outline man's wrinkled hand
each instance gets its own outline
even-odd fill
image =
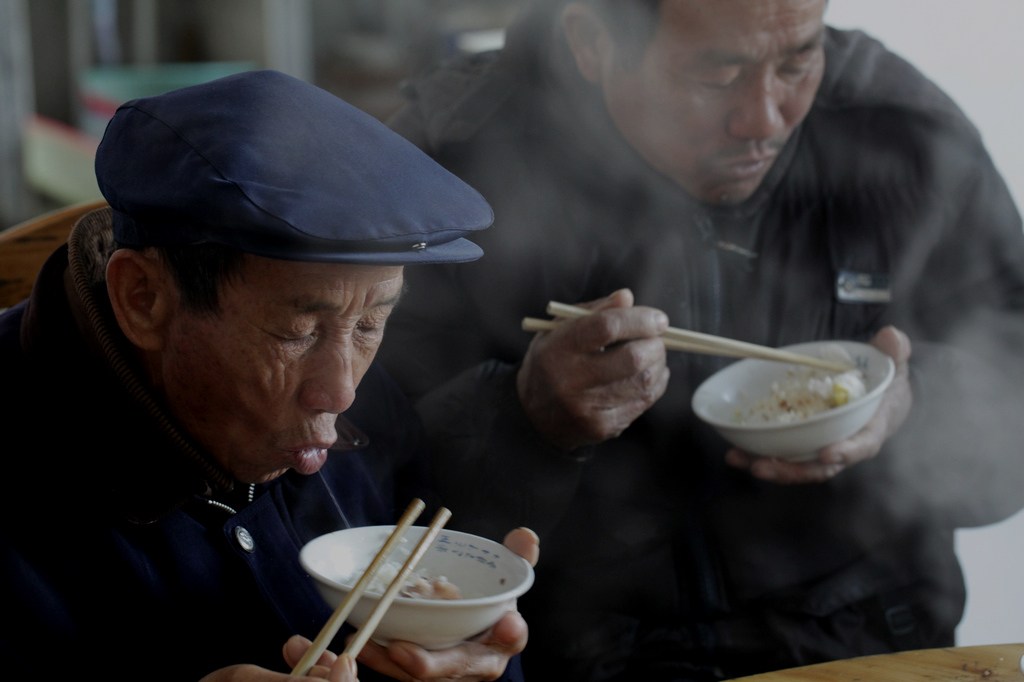
[[[354,660],[348,656],[340,657],[326,650],[305,677],[299,678],[252,665],[236,665],[218,670],[204,677],[200,682],[295,682],[315,679],[333,682],[357,682],[357,668]],[[311,645],[311,641],[303,637],[297,635],[291,637],[285,644],[282,651],[285,662],[290,669],[295,667]]]
[[[547,443],[566,450],[598,443],[616,437],[664,394],[669,378],[664,343],[658,336],[668,327],[668,317],[662,312],[652,308],[633,306],[633,294],[624,288],[606,298],[578,305],[601,312],[569,322],[554,331],[538,333],[531,343],[517,377],[517,388],[519,399],[531,422]]]
[[[907,364],[911,354],[911,343],[907,335],[890,325],[877,333],[870,343],[892,357],[896,366],[894,378],[884,395],[877,411],[865,427],[848,439],[822,449],[815,460],[804,462],[790,462],[774,458],[756,456],[737,449],[730,450],[726,455],[726,462],[733,467],[749,471],[751,475],[763,480],[786,484],[819,483],[832,478],[851,466],[876,456],[884,443],[896,432],[906,419],[912,403],[912,395]]]

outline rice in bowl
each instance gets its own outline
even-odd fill
[[[856,368],[839,374],[805,367],[794,368],[783,377],[772,383],[770,395],[756,402],[748,410],[739,412],[737,416],[739,423],[747,424],[760,423],[791,423],[844,405],[865,395],[866,391],[863,373]]]

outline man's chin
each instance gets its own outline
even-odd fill
[[[723,183],[704,189],[696,198],[703,203],[712,205],[725,206],[737,205],[749,199],[757,190],[763,181],[764,175],[760,177],[739,182],[731,182]]]
[[[305,475],[313,474],[319,471],[326,461],[329,449],[320,447],[310,447],[300,450],[277,452],[275,456],[275,463],[286,465],[269,472],[251,469],[231,471],[237,480],[246,484],[254,483],[259,484],[267,483],[283,475],[290,470]]]
[[[712,205],[733,205],[741,203],[750,198],[762,184],[777,160],[777,155],[755,161],[737,161],[728,163],[709,164],[699,173],[676,179],[678,184],[700,202]]]
[[[290,468],[283,468],[270,473],[260,476],[253,482],[257,484],[261,484],[268,483],[285,474]]]

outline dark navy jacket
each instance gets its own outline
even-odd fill
[[[298,562],[298,550],[315,536],[349,526],[392,523],[413,497],[431,498],[423,486],[425,458],[416,414],[378,365],[371,366],[359,388],[357,400],[339,424],[340,442],[350,449],[331,452],[320,475],[304,476],[291,472],[256,489],[253,503],[246,503],[246,490],[229,489],[230,483],[165,416],[157,399],[138,386],[126,390],[115,365],[131,359],[103,347],[124,341],[94,333],[98,326],[110,330],[100,282],[84,295],[72,284],[66,245],[52,256],[36,284],[32,299],[0,315],[0,374],[3,378],[2,451],[8,488],[0,503],[0,651],[5,672],[18,680],[40,673],[46,676],[97,674],[106,679],[195,680],[228,664],[251,663],[286,672],[280,647],[295,632],[313,639],[331,612]],[[201,494],[208,491],[238,513],[208,503]],[[251,552],[240,541],[240,533],[251,538]],[[508,669],[518,673],[518,658]]]

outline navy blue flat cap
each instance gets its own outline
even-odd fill
[[[251,71],[123,104],[110,122],[96,155],[96,173],[101,191],[113,210],[114,238],[119,244],[135,247],[215,243],[258,255],[285,260],[386,265],[469,261],[481,257],[482,250],[464,237],[491,224],[494,214],[482,196],[379,121],[321,89],[276,71]]]

